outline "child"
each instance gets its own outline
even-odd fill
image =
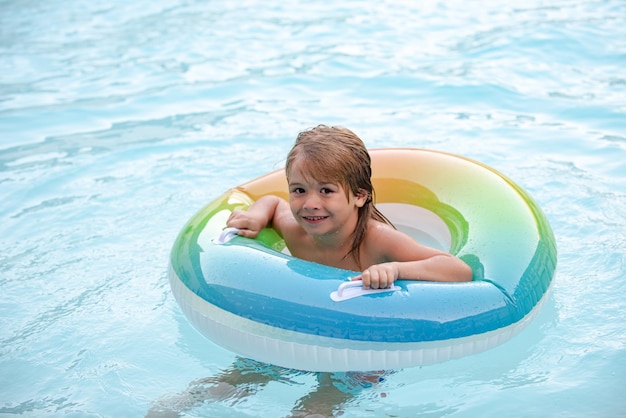
[[[265,227],[273,227],[283,238],[291,254],[298,258],[344,269],[362,271],[355,279],[361,279],[365,288],[387,288],[397,279],[439,281],[471,281],[472,272],[469,266],[455,256],[420,244],[407,235],[397,230],[373,205],[374,192],[371,180],[370,156],[364,144],[357,135],[345,128],[320,125],[299,134],[286,160],[286,172],[289,190],[289,203],[276,196],[265,196],[259,199],[246,211],[234,210],[226,224],[239,229],[239,235],[254,238]]]

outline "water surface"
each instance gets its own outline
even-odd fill
[[[330,382],[318,382],[316,375],[286,372],[234,394],[214,383],[238,359],[202,337],[188,324],[172,296],[167,279],[168,254],[177,232],[195,211],[227,189],[280,166],[298,131],[321,123],[343,125],[358,133],[369,147],[421,147],[457,153],[490,164],[530,191],[552,223],[559,251],[558,270],[545,308],[526,330],[507,343],[488,352],[437,365],[397,371],[372,387],[358,381],[343,382],[353,397],[335,400],[344,417],[417,416],[621,416],[625,408],[621,388],[626,376],[626,269],[624,252],[626,237],[626,3],[620,0],[530,1],[517,5],[503,0],[427,2],[269,2],[157,1],[45,2],[0,0],[0,247],[0,289],[0,414],[7,416],[144,416],[153,406],[165,404],[186,416],[287,416],[297,403]]]

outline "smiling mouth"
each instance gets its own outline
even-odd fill
[[[328,216],[303,216],[303,220],[304,219],[309,222],[318,222],[328,218],[326,217]]]

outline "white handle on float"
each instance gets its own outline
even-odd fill
[[[233,238],[238,235],[239,230],[238,228],[234,228],[230,227],[232,228],[225,228],[221,233],[214,241],[215,244],[223,244],[229,241]]]
[[[352,280],[340,284],[337,290],[332,292],[330,296],[333,301],[338,302],[350,299],[364,295],[396,291],[402,289],[398,286],[392,286],[387,288],[377,289],[364,289],[361,280]]]

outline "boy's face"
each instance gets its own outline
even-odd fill
[[[350,190],[347,194],[345,188],[340,184],[321,181],[314,179],[303,170],[303,165],[296,160],[292,165],[288,174],[289,184],[289,201],[292,213],[299,224],[308,234],[319,236],[343,232],[350,234],[354,231],[358,217],[358,208],[363,206],[366,201],[366,195],[355,196]]]

